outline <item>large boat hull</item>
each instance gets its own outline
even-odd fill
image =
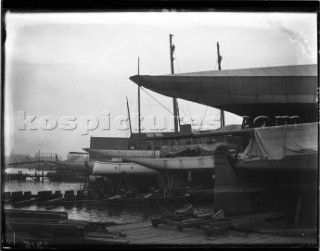
[[[295,156],[280,160],[257,160],[248,162],[236,161],[226,155],[216,154],[215,159],[216,183],[215,190],[215,207],[223,209],[230,214],[248,212],[255,212],[282,211],[288,218],[289,222],[294,223],[295,217],[300,226],[314,227],[314,223],[317,215],[317,181],[318,177],[317,160],[317,154]]]
[[[221,109],[234,113],[240,116],[248,116],[253,119],[258,116],[264,115],[269,117],[278,116],[299,116],[301,121],[308,122],[313,121],[317,121],[317,64],[311,65],[298,65],[273,67],[242,69],[216,71],[198,72],[156,76],[140,75],[129,77],[133,82],[148,89],[167,96],[172,97],[179,98]]]
[[[242,160],[238,160],[236,161],[230,160],[230,162],[242,183],[249,187],[259,185],[260,187],[264,187],[268,189],[273,189],[273,188],[286,190],[291,189],[296,189],[301,187],[301,189],[312,188],[314,189],[318,178],[317,173],[318,170],[317,165],[317,154],[311,154],[307,155],[293,156],[278,160],[255,160],[247,162]]]

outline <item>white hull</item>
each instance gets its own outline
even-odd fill
[[[191,170],[193,171],[207,169],[213,169],[214,167],[214,157],[212,156],[201,156],[197,157],[186,157],[164,158],[131,158],[127,160],[147,167],[151,169],[159,171],[166,170]]]
[[[108,158],[115,158],[134,157],[150,157],[148,158],[155,157],[159,157],[160,155],[160,151],[146,150],[114,150],[100,149],[96,149],[84,148],[84,150],[91,154],[101,156],[99,157]]]
[[[153,170],[141,165],[134,163],[111,162],[103,162],[97,161],[94,163],[92,175],[109,175],[107,176],[113,175],[119,175],[123,173],[123,172],[127,174],[128,175],[157,175],[158,173],[157,171]]]

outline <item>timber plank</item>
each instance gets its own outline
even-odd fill
[[[305,244],[309,242],[305,240],[307,239],[301,238],[294,238],[282,237],[278,237],[280,238],[275,238],[271,240],[268,241],[268,244]]]
[[[149,227],[148,228],[144,228],[134,229],[134,230],[132,229],[127,231],[126,230],[127,234],[132,234],[134,236],[144,234],[166,234],[166,236],[169,232],[170,234],[181,233],[177,231],[172,229],[165,229]]]
[[[128,224],[124,224],[113,226],[108,227],[108,230],[112,231],[114,230],[118,231],[127,230],[131,229],[144,227],[151,226],[151,223],[147,222],[143,222],[143,223]]]
[[[221,242],[219,243],[218,244],[228,244],[228,241],[230,241],[230,236],[217,236],[217,238],[220,238],[218,239],[212,240],[211,237],[203,237],[205,238],[198,243],[199,244],[203,244],[201,243],[212,245],[212,244],[216,244],[218,243],[215,243],[219,240]]]
[[[302,244],[311,245],[316,243],[316,239],[311,237],[289,237],[277,236],[268,234],[233,232],[221,235],[217,235],[212,237],[207,237],[198,230],[193,228],[186,228],[181,232],[177,231],[176,227],[171,225],[161,224],[155,229],[150,222],[139,222],[141,223],[128,224],[106,227],[110,231],[122,231],[127,233],[127,239],[130,244],[151,244],[164,245],[168,244],[179,245],[183,244],[194,245],[253,245],[296,244]]]
[[[141,239],[137,239],[138,242],[149,243],[162,243],[164,241],[170,241],[176,239],[176,236],[168,235],[166,236],[154,236],[149,238]]]
[[[133,240],[137,239],[143,241],[147,239],[148,240],[150,238],[159,238],[164,237],[162,238],[167,238],[173,235],[171,234],[173,233],[163,233],[155,232],[151,232],[151,233],[144,235],[128,235],[129,238]]]
[[[231,236],[227,236],[223,237],[219,236],[216,238],[218,239],[212,240],[208,238],[207,240],[211,242],[209,243],[218,244],[233,244],[233,242],[238,242],[236,241],[240,238],[239,237]]]
[[[171,243],[176,240],[179,239],[187,239],[196,235],[197,235],[197,233],[191,232],[187,233],[179,232],[169,232],[164,235],[160,235],[160,236],[156,234],[155,236],[151,238],[151,236],[148,237],[143,239],[138,239],[139,242],[148,243]],[[198,236],[201,238],[201,237],[199,234]]]
[[[245,244],[249,244],[254,242],[255,241],[260,241],[260,242],[264,240],[264,239],[258,236],[258,237],[243,238],[242,240],[238,240],[238,243]]]
[[[139,229],[139,231],[135,231],[131,230],[126,232],[134,236],[139,235],[141,238],[140,234],[156,234],[160,235],[162,234],[166,235],[171,234],[181,234],[181,232],[170,230],[155,228],[149,227],[151,228],[143,229]]]
[[[286,237],[283,237],[271,235],[263,235],[262,234],[263,238],[256,240],[251,241],[250,244],[264,244],[264,245],[268,244],[272,244],[272,241],[275,240],[279,240],[281,239],[284,245],[285,243],[286,245],[285,240],[286,242]]]
[[[180,238],[179,238],[172,240],[166,241],[168,240],[166,240],[161,243],[168,244],[166,243],[181,244],[193,244],[198,243],[205,238],[203,237],[205,236],[197,235],[195,236],[187,236]]]

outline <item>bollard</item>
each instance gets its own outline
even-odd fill
[[[63,197],[62,196],[62,194],[60,190],[56,191],[55,192],[54,197],[57,198]]]
[[[93,195],[91,190],[89,190],[88,193],[88,198],[91,199],[93,198]]]
[[[65,191],[65,193],[64,197],[68,200],[70,200],[74,199],[74,191],[72,190],[67,190],[69,191]]]
[[[14,202],[19,201],[21,201],[23,198],[23,192],[22,191],[18,191],[16,192],[12,192],[12,199]]]
[[[52,191],[39,191],[38,194],[38,198],[42,201],[46,201],[51,199],[52,197]]]
[[[83,197],[83,190],[78,190],[77,193],[77,197],[76,195],[77,199],[82,199]]]
[[[3,199],[6,200],[10,200],[11,198],[11,192],[4,192],[3,195]]]
[[[32,194],[31,191],[28,191],[24,192],[24,196],[23,194],[24,200],[32,199],[31,198]]]

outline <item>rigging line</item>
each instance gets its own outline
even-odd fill
[[[201,122],[200,127],[202,126],[204,119],[208,109],[208,106],[207,106],[203,117]]]
[[[151,113],[152,114],[153,113],[152,108],[150,102],[150,98],[148,96],[148,104],[149,110]]]
[[[179,107],[179,111],[180,109],[184,114],[185,115],[187,116],[187,113],[181,108],[183,107]]]
[[[191,114],[189,107],[188,103],[189,105],[189,102],[187,101],[185,101],[187,105],[188,113],[189,111],[189,116],[192,117]]]
[[[178,70],[179,74],[180,72],[180,70],[177,57],[176,56],[175,60]]]
[[[170,113],[173,115],[174,115],[173,112],[172,112],[166,107],[162,104],[155,98],[150,94],[142,87],[140,88],[153,99],[164,108]]]
[[[150,72],[149,68],[145,65],[143,64],[145,63],[142,63],[141,59],[139,63],[140,63],[140,66],[142,66],[147,74]]]
[[[225,64],[227,67],[227,69],[230,69],[230,66],[228,62],[227,58],[224,57],[223,59],[225,63]]]
[[[166,107],[162,104],[155,98],[142,87],[140,88],[153,99],[165,109],[171,114],[174,116],[174,113],[171,111]],[[185,121],[184,124],[186,124]]]

